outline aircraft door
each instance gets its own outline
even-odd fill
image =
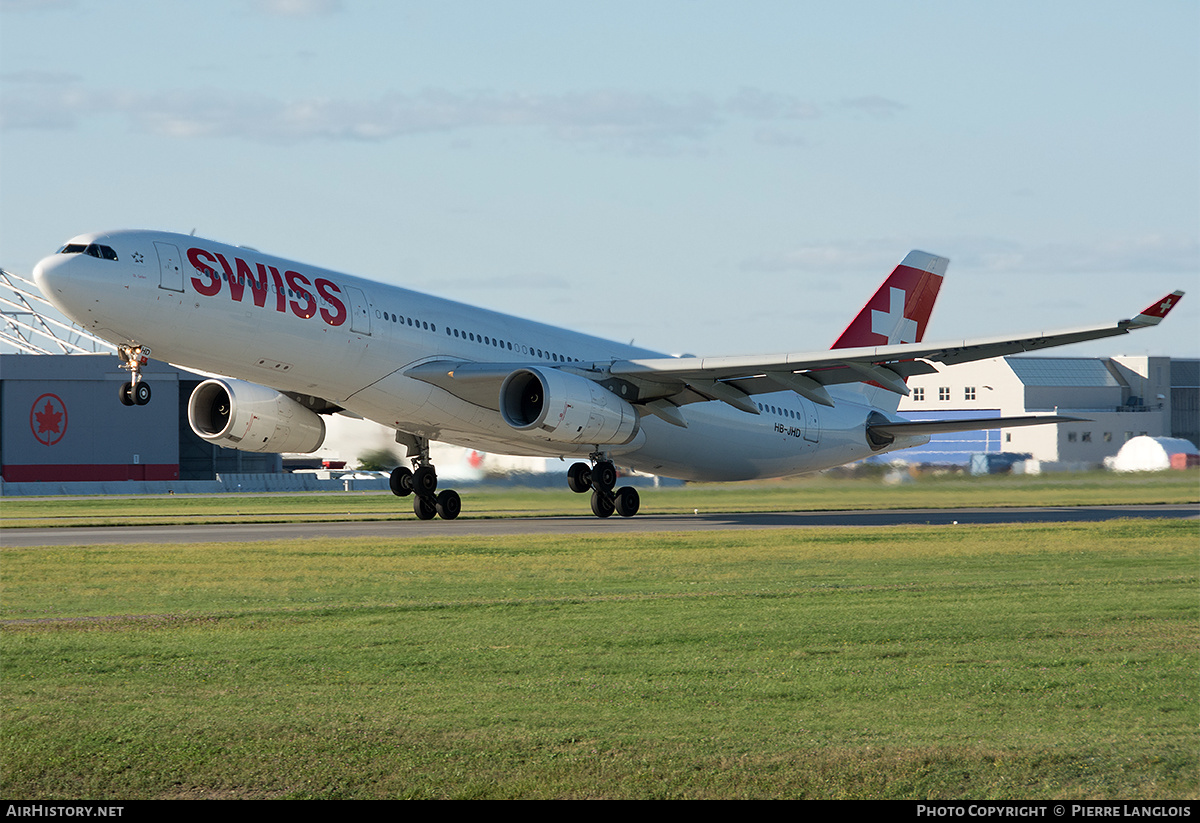
[[[156,241],[154,244],[156,249],[160,267],[160,288],[179,292],[183,292],[183,270],[178,249],[175,245]]]
[[[800,398],[800,400],[804,415],[804,440],[813,443],[818,443],[820,440],[820,426],[818,406],[805,398]]]
[[[351,331],[367,335],[371,334],[369,307],[364,293],[361,289],[354,287],[347,287],[347,291],[350,297],[351,305]]]

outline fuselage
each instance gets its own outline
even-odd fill
[[[494,403],[472,402],[404,372],[431,361],[512,364],[514,369],[531,364],[596,375],[614,361],[666,355],[573,331],[192,236],[150,231],[116,231],[81,235],[35,267],[35,279],[47,298],[83,327],[114,344],[136,343],[149,348],[152,357],[181,367],[257,383],[289,394],[314,397],[393,429],[427,438],[498,453],[549,456],[587,456],[596,445],[555,443],[507,425]],[[754,396],[757,416],[716,401],[687,404],[685,428],[643,414],[636,434],[627,444],[604,447],[625,466],[660,475],[697,480],[735,480],[792,475],[838,465],[879,452],[865,438],[865,421],[874,409],[861,389],[832,387],[834,407],[819,406],[790,390]],[[927,437],[897,441],[887,451],[921,444]]]

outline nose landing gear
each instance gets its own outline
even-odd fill
[[[120,368],[131,372],[131,378],[129,383],[124,383],[119,387],[118,396],[121,403],[126,406],[139,405],[145,405],[151,400],[151,386],[141,378],[140,369],[148,362],[150,350],[147,346],[135,345],[118,345],[118,356],[122,361]]]
[[[568,487],[575,493],[585,493],[591,490],[591,510],[597,517],[606,518],[615,513],[623,517],[632,517],[638,512],[640,505],[640,498],[637,491],[632,487],[623,487],[614,491],[617,475],[615,467],[603,452],[596,452],[591,455],[592,465],[580,462],[572,465],[568,471]]]

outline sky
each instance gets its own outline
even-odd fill
[[[373,2],[369,0],[0,0],[0,266],[22,275],[76,233],[117,228],[150,228],[186,232],[671,353],[762,354],[827,348],[897,262],[914,247],[952,259],[926,340],[945,340],[1076,327],[1127,318],[1177,287],[1191,292],[1160,328],[1056,350],[1065,357],[1134,354],[1200,357],[1200,5],[1193,0],[1005,2],[707,2],[700,0],[577,2]]]

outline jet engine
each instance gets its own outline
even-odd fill
[[[196,387],[188,401],[188,418],[192,429],[202,439],[220,446],[254,452],[312,452],[321,447],[325,434],[325,425],[320,416],[288,397],[272,389],[245,381],[208,379]]]
[[[501,386],[499,398],[501,416],[514,430],[530,432],[556,442],[621,445],[630,442],[639,431],[639,416],[634,407],[590,379],[556,369],[526,368],[517,370],[508,375]]]

